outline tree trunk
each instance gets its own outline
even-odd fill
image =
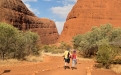
[[[6,53],[2,52],[2,60],[4,60],[4,54]]]

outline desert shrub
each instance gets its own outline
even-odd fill
[[[35,33],[30,31],[23,32],[21,31],[18,36],[18,39],[17,37],[15,44],[14,42],[14,46],[11,51],[13,53],[13,57],[19,59],[25,59],[23,58],[29,55],[38,55],[39,54],[38,51],[40,50],[38,44],[39,38],[38,34]]]
[[[58,48],[56,45],[51,45],[50,48],[50,52],[53,54],[63,53],[63,50]]]
[[[120,44],[121,44],[121,43],[119,43],[121,39],[121,28],[116,28],[112,29],[112,30],[110,34],[112,35],[109,35],[109,41],[111,41],[115,42],[115,45],[118,44],[116,45]]]
[[[14,54],[12,56],[12,57],[18,59],[22,59],[26,56],[27,50],[26,49],[26,45],[25,36],[23,34],[25,33],[21,32],[20,31],[19,35],[18,35],[16,40],[14,44],[12,45],[14,45],[13,48],[12,48],[10,53]]]
[[[109,45],[108,41],[104,39],[105,40],[101,40],[99,43],[97,55],[96,60],[97,58],[97,62],[102,64],[102,67],[109,68],[111,64],[111,63],[118,53],[117,50],[114,50],[111,45]]]
[[[121,40],[118,38],[121,38],[121,29],[119,28],[113,28],[111,24],[103,24],[105,25],[101,25],[100,27],[92,27],[92,30],[84,34],[80,34],[74,37],[72,43],[73,41],[74,48],[76,48],[80,51],[81,51],[84,57],[91,57],[92,55],[96,55],[97,50],[98,52],[98,48],[99,44],[98,46],[99,43],[98,43],[100,40],[107,39],[108,43],[111,44],[113,42],[117,43],[115,42],[117,42],[116,39]]]
[[[59,48],[55,45],[44,45],[42,49],[43,49],[44,52],[48,52],[54,54],[63,53],[64,52],[64,48],[63,50]]]
[[[54,49],[58,49],[59,48],[55,45],[50,45],[50,47]]]
[[[25,44],[26,42],[27,53],[28,55],[33,54],[34,55],[38,54],[39,49],[38,44],[39,39],[40,41],[39,37],[40,38],[38,34],[30,31],[26,31],[24,34]]]
[[[39,49],[38,45],[38,41],[40,41],[39,38],[40,38],[38,34],[30,31],[25,31],[27,32],[20,31],[16,28],[11,25],[4,23],[0,23],[0,54],[2,59],[4,60],[4,58],[9,59],[11,58],[24,59],[24,57],[31,54],[35,55],[38,54]]]
[[[12,49],[10,48],[13,47],[13,43],[15,42],[17,37],[19,33],[19,31],[11,25],[4,23],[0,23],[0,51],[2,59],[4,60],[5,56],[6,53],[10,51],[8,50]]]
[[[45,51],[43,52],[50,52],[51,51],[51,47],[48,45],[44,45],[42,49]]]
[[[64,50],[65,49],[69,49],[73,48],[71,45],[71,44],[65,42],[61,42],[59,48],[60,49]]]
[[[73,47],[72,48],[71,44],[66,44],[66,47],[64,48],[68,49],[72,49]]]
[[[53,54],[64,53],[64,50],[60,49],[55,49],[50,52]]]
[[[58,48],[62,49],[66,49],[66,42],[61,42],[60,45],[60,47]]]

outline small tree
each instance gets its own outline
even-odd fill
[[[7,58],[11,58],[24,59],[24,57],[30,54],[35,54],[33,55],[39,54],[38,52],[39,50],[38,41],[40,41],[39,39],[39,35],[36,33],[29,31],[24,32],[20,31],[16,28],[11,25],[4,23],[0,23],[0,51],[1,57],[4,61],[5,56],[5,54]]]
[[[26,56],[27,52],[27,45],[25,36],[23,34],[25,33],[21,32],[20,32],[16,39],[15,43],[12,44],[15,45],[11,48],[13,48],[13,51],[11,51],[15,54],[14,55],[13,57],[18,59],[22,59]]]
[[[4,23],[0,23],[0,53],[3,55],[1,56],[4,61],[4,55],[9,51],[7,50],[11,50],[10,49],[13,45],[13,44],[15,41],[16,36],[19,34],[19,31],[11,25]]]
[[[92,31],[86,32],[88,33],[78,35],[73,38],[73,43],[74,47],[78,48],[79,50],[83,52],[83,56],[86,57],[91,57],[91,55],[95,55],[96,51],[97,53],[98,47],[98,42],[103,39],[106,39],[110,42],[114,41],[116,38],[118,39],[120,35],[121,31],[120,29],[113,29],[112,25],[110,24],[103,24],[105,25],[101,25],[100,27],[92,27]]]
[[[30,31],[26,31],[24,34],[24,37],[25,41],[27,48],[26,46],[27,50],[27,54],[29,55],[30,54],[36,54],[38,52],[37,47],[38,41],[40,41],[40,38],[38,34]]]
[[[104,66],[105,68],[109,68],[110,65],[113,60],[117,54],[116,50],[112,50],[114,49],[109,45],[109,42],[105,39],[104,39],[100,41],[98,45],[97,59],[96,57],[97,61],[98,62],[102,64],[102,66]]]

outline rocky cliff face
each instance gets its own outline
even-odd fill
[[[72,40],[72,37],[78,34],[82,34],[90,30],[91,30],[92,26],[100,26],[102,24],[110,23],[115,27],[121,27],[121,0],[78,0],[76,4],[75,4],[70,12],[67,17],[66,21],[64,25],[64,28],[62,32],[60,37],[59,38],[59,42],[62,41],[67,41],[65,42]]]
[[[56,26],[54,22],[54,21],[48,19],[44,19],[36,17],[32,12],[28,10],[28,9],[21,0],[0,0],[0,22],[5,22],[11,24],[16,27],[20,30],[27,30],[31,29],[31,30],[36,32],[40,35],[41,41],[44,44],[48,44],[55,43],[57,40],[59,36]]]

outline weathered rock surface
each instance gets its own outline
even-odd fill
[[[36,32],[40,35],[41,41],[44,44],[48,44],[55,43],[57,40],[59,36],[56,26],[54,22],[54,21],[47,19],[38,18],[37,16],[36,16],[30,11],[28,9],[21,0],[0,0],[0,22],[5,22],[11,24],[16,27],[20,30],[27,30],[31,29],[31,30]]]
[[[78,0],[76,4],[75,4],[70,12],[67,17],[66,21],[64,25],[64,28],[58,41],[60,42],[61,41],[71,41],[73,36],[78,35],[76,34],[81,34],[85,33],[90,30],[91,30],[92,26],[100,26],[102,24],[110,23],[115,27],[121,27],[121,0]]]

